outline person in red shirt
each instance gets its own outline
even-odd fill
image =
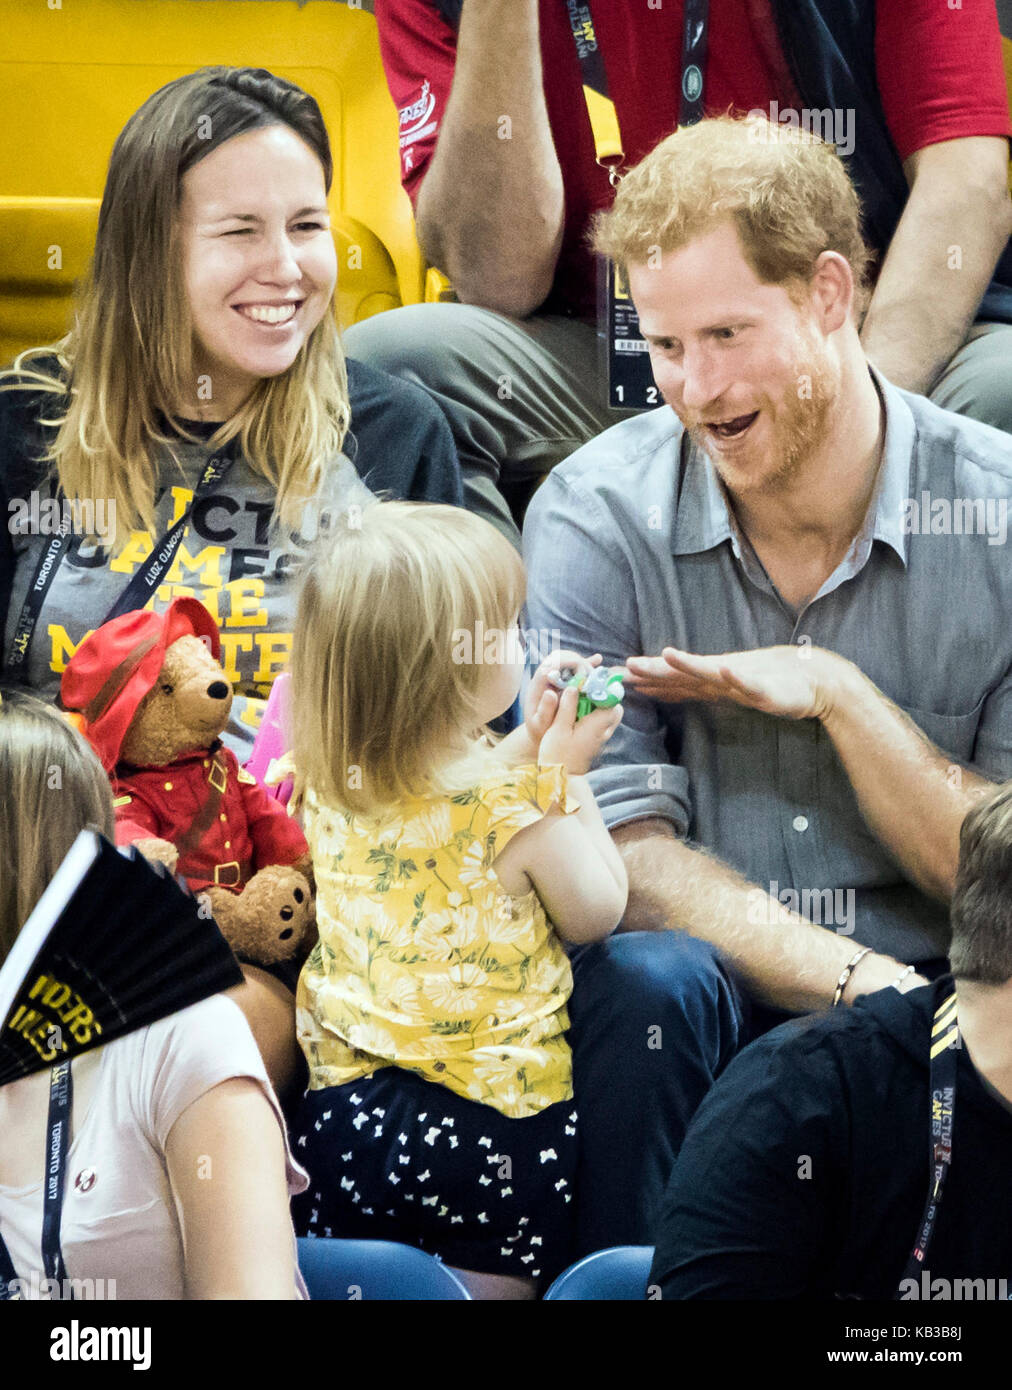
[[[399,110],[402,178],[415,207],[419,240],[428,259],[448,274],[460,304],[411,306],[357,324],[345,337],[353,354],[426,387],[449,415],[464,470],[467,502],[516,538],[502,489],[518,513],[533,485],[570,451],[616,421],[605,403],[594,323],[596,278],[585,240],[592,215],[612,201],[608,171],[598,165],[571,22],[587,8],[586,0],[374,0],[381,50],[391,94]],[[834,106],[829,98],[847,90],[847,105],[836,104],[834,137],[869,205],[875,198],[861,175],[870,169],[876,130],[886,148],[874,157],[893,163],[895,218],[866,228],[877,255],[877,282],[861,335],[869,358],[895,383],[995,426],[1012,429],[1012,291],[982,300],[1012,228],[1007,185],[1009,118],[994,0],[912,0],[907,5],[861,3],[852,21],[830,0],[710,0],[703,114],[760,110],[784,121],[787,113]],[[615,102],[626,168],[637,162],[678,124],[683,26],[683,0],[590,0],[609,94]]]

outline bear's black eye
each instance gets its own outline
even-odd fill
[[[164,694],[170,695],[174,692],[174,688],[171,683],[161,683],[160,688]]]

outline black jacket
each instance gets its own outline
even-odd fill
[[[783,1024],[744,1049],[715,1083],[689,1128],[666,1196],[651,1279],[669,1299],[895,1298],[918,1232],[929,1181],[929,1039],[933,1015],[952,979],[945,978],[905,995],[888,988],[858,1000],[854,1007]],[[974,1296],[1001,1297],[1002,1279],[1012,1288],[1012,1110],[979,1077],[964,1046],[959,1052],[951,1164],[933,1237],[917,1288],[904,1287],[902,1297],[923,1297],[936,1280],[948,1281],[950,1298],[971,1296],[967,1285],[955,1291],[956,1280],[994,1280],[974,1287]]]

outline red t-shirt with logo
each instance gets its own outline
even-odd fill
[[[901,161],[924,146],[966,136],[1012,135],[994,0],[962,0],[960,9],[950,9],[945,0],[885,0],[876,7],[876,76],[886,120]],[[564,0],[540,0],[540,25],[546,104],[566,192],[566,228],[550,308],[586,314],[594,312],[594,277],[583,239],[592,213],[612,200],[607,173],[596,164],[593,136],[582,90],[582,76]],[[655,10],[641,0],[594,0],[592,10],[609,86],[619,120],[627,166],[635,163],[677,126],[683,23],[682,0],[666,0]],[[402,181],[414,203],[436,144],[453,77],[457,32],[440,16],[434,0],[374,0],[382,57],[391,93],[399,111]],[[734,110],[802,108],[778,40],[769,0],[711,0],[704,97],[707,116]],[[844,141],[860,133],[841,130]]]

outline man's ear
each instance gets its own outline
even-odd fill
[[[824,332],[834,332],[850,319],[854,305],[855,287],[852,269],[847,259],[838,252],[824,251],[817,259],[811,282],[813,306],[820,317]]]

